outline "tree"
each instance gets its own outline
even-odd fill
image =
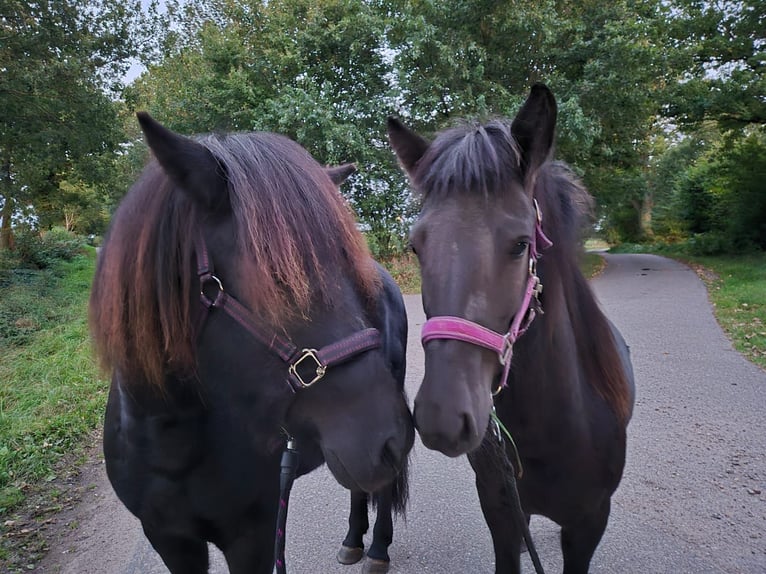
[[[17,209],[31,205],[43,226],[63,219],[61,184],[76,169],[87,181],[93,174],[85,168],[96,157],[111,153],[122,139],[112,97],[120,87],[120,79],[131,58],[139,54],[140,23],[144,21],[140,3],[127,0],[107,1],[62,0],[57,2],[40,2],[20,0],[3,0],[0,12],[0,70],[0,157],[0,196],[3,203],[0,228],[0,249],[11,245],[11,219]]]
[[[365,228],[375,235],[375,243],[383,255],[397,244],[394,236],[400,233],[409,209],[404,181],[384,140],[384,118],[391,101],[391,63],[386,55],[385,36],[386,21],[370,3],[359,0],[284,0],[260,4],[237,0],[211,0],[173,9],[174,29],[184,30],[182,37],[171,31],[165,43],[166,57],[160,64],[153,66],[125,93],[129,108],[148,110],[174,129],[186,133],[240,130],[263,130],[283,133],[303,145],[321,164],[356,162],[360,171],[343,188]]]
[[[670,209],[675,209],[691,234],[696,234],[695,247],[702,251],[724,251],[732,247],[766,246],[766,211],[763,187],[766,151],[766,79],[763,74],[766,67],[766,5],[752,0],[708,2],[696,0],[675,0],[667,28],[668,41],[674,47],[669,56],[676,75],[663,96],[663,114],[700,145],[700,152],[689,167],[677,166],[678,180]]]
[[[554,90],[560,107],[557,144],[559,156],[576,166],[608,215],[616,215],[608,221],[621,228],[622,235],[636,238],[647,232],[652,201],[644,180],[648,158],[647,143],[654,132],[660,105],[656,96],[664,87],[663,47],[661,29],[665,11],[661,2],[572,2],[567,0],[495,2],[477,0],[454,3],[428,1],[392,3],[392,16],[409,11],[406,17],[395,18],[389,38],[396,55],[397,80],[402,92],[400,114],[409,116],[417,128],[435,131],[451,121],[451,117],[499,115],[512,116],[533,82],[544,81]]]
[[[678,81],[671,84],[668,89],[666,114],[685,127],[693,129],[706,120],[716,121],[722,129],[739,129],[746,126],[766,124],[766,36],[766,5],[758,0],[721,0],[717,2],[704,2],[700,0],[675,0],[668,28],[669,39],[673,46],[674,65],[678,71]]]

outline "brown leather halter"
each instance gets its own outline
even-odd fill
[[[214,273],[213,268],[204,239],[199,234],[195,239],[195,247],[197,262],[197,272],[200,283],[200,300],[204,309],[196,329],[199,333],[211,309],[221,309],[278,357],[287,365],[286,381],[293,392],[309,387],[323,378],[328,368],[345,362],[369,350],[379,347],[382,343],[379,331],[374,328],[367,328],[352,334],[336,342],[317,349],[297,347],[292,341],[278,334],[264,331],[259,325],[255,315],[225,290],[222,281]]]

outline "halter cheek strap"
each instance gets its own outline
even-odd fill
[[[538,312],[542,312],[539,300],[539,296],[542,291],[542,284],[537,274],[537,261],[541,255],[540,251],[547,249],[553,245],[552,241],[546,236],[542,229],[542,217],[537,201],[533,200],[537,218],[534,236],[530,245],[528,280],[522,302],[512,321],[508,332],[501,334],[472,321],[460,317],[446,316],[438,316],[428,319],[422,327],[421,340],[423,345],[434,339],[449,339],[462,341],[494,351],[498,354],[498,359],[504,370],[500,382],[493,394],[497,394],[506,386],[513,352],[513,346],[518,338],[525,333]]]
[[[253,313],[224,290],[221,280],[214,274],[204,239],[199,234],[195,239],[195,248],[197,260],[197,271],[200,283],[200,299],[203,309],[195,332],[199,333],[211,309],[221,309],[287,365],[287,374],[286,381],[293,392],[310,386],[322,379],[329,367],[345,362],[367,351],[382,346],[380,332],[374,328],[367,328],[356,332],[334,343],[325,346],[319,349],[301,348],[288,339],[276,333],[264,331]]]

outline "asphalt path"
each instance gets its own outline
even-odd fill
[[[670,260],[650,255],[606,255],[607,268],[592,284],[603,307],[630,344],[637,384],[637,403],[629,429],[627,464],[622,484],[614,496],[609,526],[592,562],[591,573],[749,573],[766,574],[766,374],[737,354],[713,318],[705,287],[691,269]],[[405,574],[493,574],[493,554],[488,530],[481,515],[472,472],[465,457],[451,459],[428,450],[417,439],[411,460],[411,501],[406,520],[399,520],[395,527],[391,572]],[[70,522],[73,530],[51,551],[41,570],[71,574],[157,574],[167,572],[142,535],[139,523],[117,501],[104,477],[103,464],[96,462],[85,473],[92,485]],[[359,566],[340,566],[333,557],[345,532],[349,497],[324,467],[296,482],[291,500],[287,532],[287,564],[290,574],[349,574],[361,571]],[[419,296],[406,296],[410,326],[407,390],[412,400],[423,375],[423,357],[418,335],[424,319]],[[536,516],[530,526],[544,566],[549,574],[562,571],[557,526]],[[219,553],[213,552],[213,574],[228,572]],[[526,554],[521,558],[525,574],[533,571]]]

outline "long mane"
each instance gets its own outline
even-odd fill
[[[574,173],[562,162],[547,162],[539,170],[535,181],[534,196],[541,207],[544,232],[555,244],[543,254],[539,266],[545,289],[542,296],[546,314],[532,325],[546,329],[546,340],[551,340],[553,332],[562,326],[550,318],[568,320],[574,332],[578,359],[591,386],[610,406],[621,421],[628,421],[630,414],[630,395],[625,372],[617,345],[610,327],[578,265],[581,251],[581,232],[592,212],[593,200]],[[426,201],[457,192],[479,194],[485,197],[494,197],[507,193],[511,182],[520,182],[521,151],[511,132],[511,124],[505,120],[494,120],[486,124],[468,123],[446,130],[438,135],[419,162],[412,176],[414,185]]]
[[[234,232],[237,238],[238,273],[247,278],[248,290],[236,296],[268,326],[285,330],[292,321],[309,319],[313,305],[335,306],[341,272],[356,286],[362,304],[374,297],[379,287],[378,276],[366,245],[349,208],[322,167],[301,146],[284,137],[268,133],[207,135],[197,140],[208,148],[226,169]],[[160,385],[169,372],[190,374],[194,370],[193,311],[189,304],[197,290],[193,243],[207,215],[171,182],[155,160],[148,165],[116,211],[99,260],[90,301],[90,323],[96,349],[106,370],[117,368],[151,383]]]
[[[630,417],[631,407],[630,390],[624,365],[611,328],[579,266],[582,250],[581,243],[584,224],[592,218],[593,200],[577,177],[567,165],[559,162],[548,162],[542,167],[538,175],[534,193],[543,214],[543,230],[553,242],[553,247],[545,251],[539,262],[539,271],[545,287],[542,297],[546,314],[541,322],[546,330],[545,338],[551,341],[553,333],[559,326],[554,318],[568,320],[572,328],[579,361],[590,384],[613,410],[619,420],[626,423]]]

